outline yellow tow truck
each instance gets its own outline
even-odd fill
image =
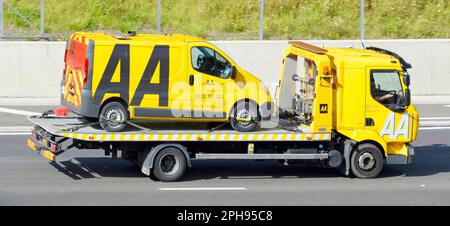
[[[266,126],[251,132],[239,132],[226,127],[208,128],[196,124],[188,126],[166,123],[159,127],[153,123],[151,129],[129,121],[131,127],[122,132],[109,132],[81,117],[61,117],[49,114],[28,118],[36,125],[32,132],[32,138],[28,140],[28,146],[51,161],[55,161],[57,156],[70,149],[103,149],[107,155],[117,158],[119,151],[121,157],[138,165],[143,173],[163,181],[176,181],[181,179],[193,159],[204,160],[233,159],[278,160],[286,164],[305,163],[316,163],[328,168],[335,168],[346,175],[353,175],[359,178],[373,178],[378,176],[385,164],[412,164],[415,154],[411,143],[416,140],[418,131],[418,115],[415,106],[411,104],[410,76],[407,70],[412,66],[398,55],[390,51],[374,47],[363,49],[341,48],[321,48],[293,40],[285,51],[280,79],[275,95],[275,109],[269,122],[272,126]]]

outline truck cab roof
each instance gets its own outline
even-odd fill
[[[326,54],[334,59],[334,63],[342,68],[361,68],[365,67],[369,65],[374,67],[378,66],[387,67],[385,66],[392,67],[401,67],[400,63],[398,59],[391,55],[382,53],[372,50],[359,49],[347,48],[326,48],[327,52]]]
[[[322,48],[298,41],[290,41],[289,43],[291,46],[287,49],[285,54],[286,56],[291,54],[296,55],[300,55],[312,59],[318,57],[323,59],[327,58],[338,68],[364,68],[368,66],[374,67],[403,68],[401,67],[407,68],[411,66],[404,61],[401,57],[394,53],[389,51],[374,47],[370,47],[366,49],[342,48]]]

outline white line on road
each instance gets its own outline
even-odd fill
[[[450,120],[450,117],[419,117],[419,120]]]
[[[15,133],[0,133],[0,136],[20,136],[31,135],[31,132],[26,133],[24,132],[19,132]]]
[[[6,132],[4,133],[13,132],[31,132],[31,131],[33,127],[31,126],[7,126],[3,127],[0,127],[0,132]]]
[[[419,130],[445,130],[450,129],[450,127],[419,127]]]
[[[450,109],[450,105],[444,105],[444,107],[449,107]]]
[[[20,115],[30,116],[33,115],[41,115],[41,113],[31,112],[32,111],[17,110],[8,108],[4,108],[0,107],[0,112],[13,114]]]
[[[164,191],[215,191],[222,190],[226,191],[235,190],[247,190],[247,188],[243,187],[201,187],[199,188],[159,188],[159,190]]]

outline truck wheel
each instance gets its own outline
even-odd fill
[[[354,175],[359,178],[363,179],[370,178],[374,178],[378,176],[381,171],[383,167],[384,161],[381,150],[377,147],[375,145],[366,143],[367,144],[362,144],[357,147],[353,152],[351,156],[351,170]]]
[[[108,120],[108,121],[100,123],[101,127],[105,130],[109,132],[119,132],[123,131],[126,127],[127,126],[126,122],[128,119],[128,112],[127,110],[121,103],[117,102],[110,102],[103,107],[100,114],[99,120],[102,121]]]
[[[251,102],[239,102],[234,109],[234,111],[231,117],[230,118],[230,123],[233,129],[240,132],[250,132],[254,130],[257,124],[258,114],[257,106]]]
[[[187,166],[185,155],[179,149],[172,147],[167,147],[160,151],[157,155],[155,159],[153,170],[153,175],[158,179],[164,182],[172,182],[180,180],[184,174],[186,170]]]

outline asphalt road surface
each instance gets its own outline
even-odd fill
[[[409,166],[386,166],[378,178],[365,180],[343,177],[336,170],[319,168],[310,166],[283,166],[275,162],[233,161],[193,161],[193,167],[189,169],[182,182],[166,183],[153,181],[140,173],[138,168],[128,162],[104,157],[102,151],[70,151],[58,157],[58,162],[50,163],[41,156],[29,150],[26,146],[26,131],[31,125],[26,119],[26,115],[33,112],[42,112],[52,107],[47,106],[19,107],[0,106],[0,205],[234,205],[450,205],[450,107],[442,105],[422,105],[418,106],[421,117],[425,118],[418,140],[415,142],[416,160],[414,164]]]

